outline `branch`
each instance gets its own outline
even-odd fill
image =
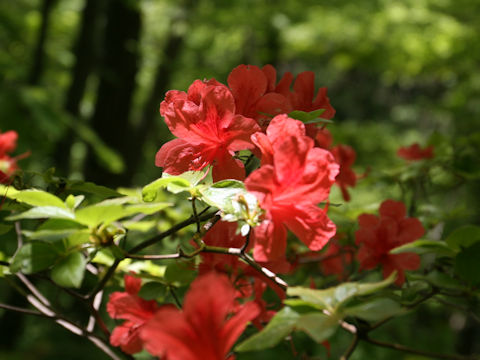
[[[426,351],[414,349],[405,346],[400,344],[394,343],[388,343],[381,341],[372,339],[368,337],[362,339],[367,342],[378,346],[409,353],[423,356],[428,357],[435,359],[460,360],[476,360],[480,359],[480,357],[474,355],[470,356],[455,355],[443,354]]]
[[[200,215],[200,213],[198,217],[192,216],[162,233],[151,239],[145,241],[139,244],[128,251],[129,254],[134,254],[156,243],[169,236],[174,234],[185,227],[186,227],[199,221],[204,221],[210,219],[216,215],[218,211],[214,211],[216,212],[212,212]]]
[[[38,316],[42,317],[46,317],[45,315],[37,311],[23,308],[18,307],[6,304],[0,303],[0,308],[13,311],[30,315]]]
[[[359,340],[359,336],[356,334],[355,334],[352,342],[345,352],[340,358],[340,360],[348,360],[350,356],[351,356],[355,349],[358,344]]]

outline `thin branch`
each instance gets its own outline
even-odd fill
[[[359,336],[356,334],[355,334],[351,344],[350,345],[346,350],[344,354],[340,357],[340,360],[348,360],[350,356],[351,356],[359,342]]]
[[[428,357],[435,359],[460,360],[476,360],[480,359],[480,357],[472,355],[473,356],[466,356],[451,354],[445,354],[437,353],[410,348],[400,344],[394,343],[389,343],[377,340],[372,339],[366,336],[363,340],[369,343],[382,347],[409,353],[423,356]]]
[[[33,295],[45,305],[50,307],[50,303],[48,299],[44,296],[40,292],[28,279],[25,275],[19,272],[20,273],[16,273],[16,275],[21,281],[30,291]]]
[[[216,215],[217,211],[213,212],[207,213],[200,215],[200,213],[197,219],[192,216],[180,223],[165,231],[153,238],[145,241],[139,244],[128,251],[128,253],[133,254],[137,253],[142,250],[160,241],[169,236],[174,234],[180,230],[192,224],[196,223],[198,218],[198,221],[204,221],[210,219]]]
[[[107,272],[92,291],[87,295],[83,298],[90,300],[94,298],[99,291],[103,290],[103,289],[106,284],[114,274],[116,269],[121,261],[122,260],[116,259],[115,259],[114,263],[110,266]]]
[[[46,317],[45,315],[37,311],[23,308],[18,307],[6,304],[0,303],[0,308],[13,311],[30,315],[38,316],[42,317]]]

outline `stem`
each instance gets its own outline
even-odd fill
[[[145,241],[134,247],[127,252],[133,254],[138,252],[156,243],[169,236],[174,234],[185,227],[190,225],[196,223],[198,218],[198,221],[204,221],[209,219],[213,217],[217,212],[218,211],[207,213],[198,216],[197,220],[194,216],[192,216],[162,233],[155,237],[151,239]]]
[[[36,316],[45,317],[45,315],[37,311],[23,308],[18,307],[6,304],[0,303],[0,308],[13,311]]]
[[[84,298],[89,300],[94,298],[98,292],[100,292],[113,275],[121,260],[117,259],[116,259],[112,265],[109,268],[107,272],[101,280],[93,290],[87,295]]]
[[[435,359],[460,360],[478,360],[480,357],[472,356],[468,356],[443,354],[414,349],[405,346],[400,344],[394,343],[389,343],[365,337],[364,340],[367,342],[378,346],[409,353],[423,356],[428,357]]]
[[[350,356],[351,356],[355,349],[358,344],[359,340],[359,336],[356,334],[355,334],[351,344],[350,345],[346,350],[344,354],[340,357],[340,360],[348,360]]]

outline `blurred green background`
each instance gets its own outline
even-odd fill
[[[357,151],[356,169],[360,172],[396,162],[395,152],[398,147],[417,141],[424,145],[434,132],[444,137],[460,139],[480,129],[480,1],[472,0],[321,0],[16,0],[0,2],[0,131],[15,130],[19,133],[18,154],[31,150],[31,156],[21,161],[20,166],[33,174],[54,167],[57,176],[91,181],[108,186],[141,186],[158,177],[161,171],[154,166],[155,153],[171,136],[157,111],[166,91],[170,89],[186,90],[193,80],[214,77],[224,84],[230,71],[239,64],[274,64],[280,76],[284,72],[315,71],[317,86],[327,86],[332,105],[337,111],[332,128],[336,141],[352,145]],[[0,359],[104,359],[93,346],[43,319],[19,317],[0,312]],[[480,332],[468,322],[450,327],[453,315],[436,316],[434,307],[412,316],[407,316],[391,327],[390,335],[400,342],[440,351],[471,353]],[[416,357],[361,345],[351,359],[421,359]],[[473,210],[466,213],[471,219],[479,208],[479,187],[471,186],[462,192]],[[467,154],[464,167],[473,170],[478,154]],[[348,347],[348,340],[338,339],[339,349]]]

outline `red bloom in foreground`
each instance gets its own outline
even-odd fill
[[[213,165],[213,181],[229,178],[242,180],[245,176],[242,162],[233,158],[235,151],[255,148],[250,140],[250,136],[260,129],[255,120],[241,115],[236,115],[234,98],[228,88],[213,79],[206,82],[196,80],[190,87],[187,93],[175,90],[167,92],[165,100],[161,103],[160,112],[172,133],[179,138],[163,145],[156,155],[156,165],[162,167],[168,174],[177,175],[189,170],[198,171],[209,165]]]
[[[250,302],[240,306],[236,306],[236,292],[226,276],[212,272],[199,277],[191,284],[189,292],[185,296],[183,310],[171,308],[161,308],[141,331],[141,337],[144,341],[146,350],[153,355],[170,360],[224,360],[237,339],[241,335],[249,321],[257,316],[259,310],[257,304]],[[235,359],[231,355],[228,359]],[[234,310],[238,311],[233,315]]]
[[[16,143],[18,136],[17,132],[12,130],[4,133],[0,133],[0,183],[9,183],[11,175],[17,170],[17,166],[16,159],[6,155],[16,149]]]
[[[254,258],[259,261],[267,261],[279,259],[284,256],[286,248],[287,227],[312,250],[320,250],[335,233],[336,229],[335,224],[329,220],[325,212],[316,204],[327,200],[332,185],[338,172],[338,167],[331,153],[323,149],[313,147],[313,140],[305,135],[305,126],[299,121],[289,118],[285,115],[277,115],[271,122],[267,129],[266,134],[260,133],[255,134],[252,139],[262,152],[262,166],[251,174],[245,181],[246,189],[256,195],[262,208],[266,211],[265,218],[259,226],[254,229]]]
[[[398,156],[406,160],[413,161],[417,161],[419,160],[433,158],[433,146],[429,146],[423,149],[422,150],[417,142],[407,147],[401,147],[397,152],[397,156]]]
[[[360,227],[356,232],[356,244],[360,246],[357,257],[360,263],[360,269],[368,270],[373,268],[380,264],[383,269],[383,276],[388,277],[393,271],[397,270],[398,274],[396,285],[402,285],[405,279],[404,270],[415,270],[419,268],[420,264],[420,258],[417,254],[413,253],[390,254],[389,252],[394,248],[413,241],[421,237],[425,231],[420,221],[416,218],[406,218],[406,206],[401,202],[390,200],[386,200],[381,204],[379,212],[381,217],[369,214],[361,214],[358,219]]]
[[[122,319],[127,320],[121,325],[116,327],[111,334],[110,341],[113,346],[120,346],[123,351],[129,354],[133,354],[141,351],[143,347],[143,343],[140,337],[140,331],[147,321],[152,318],[158,307],[154,300],[146,301],[138,296],[141,286],[141,279],[126,274],[125,279],[125,288],[126,292],[115,292],[111,294],[107,307],[107,311],[112,318],[117,319]]]

